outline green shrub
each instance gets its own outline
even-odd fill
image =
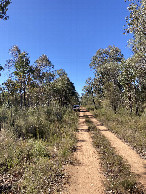
[[[51,193],[60,192],[62,187],[63,182],[66,180],[63,172],[62,167],[66,162],[70,162],[71,158],[71,154],[75,147],[76,142],[75,133],[77,126],[78,115],[70,109],[64,108],[59,112],[62,114],[61,119],[56,118],[56,109],[54,114],[52,108],[52,116],[47,115],[48,108],[40,108],[34,109],[30,108],[26,110],[13,111],[14,126],[9,124],[8,119],[5,123],[5,127],[8,127],[8,130],[4,130],[0,132],[2,135],[2,139],[0,139],[0,193]],[[8,109],[7,114],[9,120],[9,111]],[[38,131],[34,128],[37,126]]]

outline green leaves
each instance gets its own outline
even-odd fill
[[[53,68],[54,67],[51,62],[47,56],[47,55],[44,54],[38,58],[35,62],[36,63],[38,67],[43,68],[48,67]]]
[[[4,69],[0,64],[0,71],[4,70]],[[1,72],[0,75],[1,77]]]
[[[133,52],[136,53],[140,53],[138,52],[145,54],[146,42],[145,36],[146,36],[145,26],[146,24],[145,16],[146,12],[146,1],[144,0],[134,0],[136,1],[129,0],[130,2],[128,9],[130,13],[128,17],[126,17],[127,28],[125,28],[125,33],[133,33],[133,39],[129,41],[129,43],[132,47]]]
[[[109,47],[105,49],[101,49],[97,50],[96,54],[93,56],[91,62],[89,66],[95,70],[97,72],[101,69],[98,69],[107,63],[117,62],[117,63],[122,61],[123,59],[123,54],[122,54],[120,49],[117,47],[113,46],[109,46]]]
[[[128,9],[130,13],[126,18],[127,25],[124,33],[133,33],[133,39],[129,41],[130,45],[132,46],[132,50],[134,54],[130,59],[124,60],[123,54],[122,54],[120,49],[114,46],[109,46],[108,48],[102,49],[97,50],[96,54],[92,58],[90,66],[94,71],[95,76],[93,80],[93,86],[92,91],[95,97],[101,99],[106,99],[110,104],[115,111],[118,107],[123,106],[128,109],[132,113],[133,109],[138,116],[144,109],[144,104],[146,96],[145,92],[146,88],[146,79],[145,81],[146,73],[146,60],[145,56],[146,44],[146,40],[145,36],[146,36],[145,26],[146,22],[145,18],[146,12],[146,0],[128,0],[129,4]],[[88,83],[84,88],[85,95],[89,97],[87,94],[89,93]]]
[[[8,7],[11,2],[11,0],[0,0],[0,19],[6,20],[10,17],[8,16],[7,15]]]
[[[9,82],[5,84],[6,88],[9,94],[8,93],[9,98],[11,94],[9,92],[11,90],[15,91],[15,99],[17,99],[17,101],[15,105],[19,103],[21,107],[25,106],[39,106],[37,105],[44,106],[49,105],[53,102],[54,103],[59,103],[61,106],[73,104],[78,102],[78,95],[73,84],[68,77],[64,69],[54,70],[54,66],[46,55],[44,54],[38,58],[35,62],[35,65],[30,65],[30,62],[29,57],[27,52],[23,51],[21,51],[17,45],[15,45],[10,49],[10,53],[12,57],[12,58],[7,61],[7,67],[12,69],[11,70],[12,74],[10,74],[15,76],[10,80],[14,79],[15,84],[17,87],[17,91],[13,89],[13,87]]]
[[[121,71],[121,64],[124,59],[123,55],[118,47],[112,46],[107,47],[109,48],[101,49],[97,50],[96,54],[93,57],[91,61],[90,66],[93,70],[94,69],[95,76],[92,86],[93,84],[93,90],[94,94],[100,96],[98,97],[103,97],[107,98],[110,102],[111,105],[115,111],[116,113],[116,110],[120,102],[119,98],[120,98],[122,90],[122,87],[119,80],[119,76]]]

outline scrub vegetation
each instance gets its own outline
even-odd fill
[[[76,141],[75,132],[77,128],[78,117],[78,113],[72,110],[73,104],[79,104],[79,97],[74,86],[64,69],[59,69],[55,70],[53,65],[46,54],[42,55],[31,65],[29,55],[26,51],[22,51],[16,44],[9,51],[11,58],[7,60],[5,67],[0,64],[0,76],[5,69],[9,73],[9,77],[0,87],[0,193],[54,193],[61,192],[62,186],[67,180],[63,168],[64,165],[71,162],[71,153],[76,149]],[[132,33],[134,38],[129,42],[134,55],[126,59],[119,48],[113,45],[103,48],[98,49],[91,60],[90,67],[94,72],[94,77],[86,79],[86,84],[83,89],[82,100],[82,105],[86,107],[90,111],[113,132],[119,137],[129,144],[144,158],[146,139],[146,133],[145,129],[146,123],[146,106],[145,102],[146,96],[146,71],[145,50],[146,46],[145,31],[145,8],[146,4],[145,0],[126,0],[130,2],[128,9],[130,13],[126,19],[125,34]],[[136,182],[136,175],[130,172],[130,168],[120,156],[116,155],[114,148],[111,147],[108,141],[87,119],[86,121],[89,125],[95,146],[101,154],[102,161],[101,162],[107,179],[106,188],[108,193],[143,193],[143,187]],[[0,19],[8,20],[7,10],[12,0],[0,0]]]
[[[21,111],[19,112],[19,116],[15,121],[16,123],[14,127],[9,125],[9,121],[5,125],[6,128],[1,131],[0,144],[0,192],[5,193],[52,193],[61,191],[62,185],[67,180],[64,174],[63,165],[70,162],[71,158],[71,154],[75,148],[76,142],[75,133],[77,122],[77,116],[71,109],[67,108],[61,110],[60,106],[59,113],[62,118],[56,121],[57,115],[52,116],[51,119],[44,110],[33,110],[33,114],[29,109],[27,112]],[[53,108],[51,113],[55,112]],[[24,134],[19,138],[20,134]],[[51,120],[54,119],[55,121]]]
[[[22,52],[17,46],[13,46],[10,50],[12,57],[7,63],[5,68],[9,68],[11,73],[9,79],[2,85],[0,95],[0,193],[50,193],[61,192],[62,186],[67,180],[64,174],[63,165],[71,161],[71,153],[74,151],[76,144],[75,132],[77,128],[78,115],[79,114],[73,111],[73,104],[78,104],[78,95],[73,84],[68,77],[64,69],[54,70],[54,67],[46,55],[42,55],[35,63],[35,65],[30,65],[28,54],[26,52]]]

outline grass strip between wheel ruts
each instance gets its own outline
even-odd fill
[[[94,146],[100,155],[101,157],[101,165],[104,172],[106,178],[104,184],[105,182],[105,187],[106,193],[120,193],[127,194],[129,193],[142,194],[144,193],[144,189],[142,185],[136,181],[136,175],[130,171],[130,167],[124,160],[121,156],[117,155],[115,150],[111,145],[109,141],[107,140],[90,120],[87,115],[86,117],[85,115],[87,125],[92,137]]]

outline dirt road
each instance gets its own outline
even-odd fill
[[[65,191],[62,193],[67,194],[84,194],[95,193],[100,194],[104,193],[104,188],[103,184],[104,178],[101,168],[100,163],[100,157],[96,150],[94,148],[92,144],[92,140],[88,131],[88,128],[85,122],[84,115],[87,115],[90,119],[107,139],[111,142],[111,146],[115,148],[118,155],[120,155],[124,158],[126,162],[130,164],[132,173],[133,172],[140,176],[139,177],[138,181],[140,181],[146,188],[146,162],[143,158],[142,160],[139,155],[130,147],[118,138],[104,126],[100,124],[100,122],[95,119],[93,115],[89,112],[84,109],[83,108],[80,112],[78,129],[77,136],[78,141],[77,146],[77,150],[74,155],[74,157],[77,161],[78,162],[74,165],[68,165],[66,169],[66,173],[70,175],[70,179]]]
[[[71,179],[70,177],[69,183],[64,193],[73,194],[87,194],[91,193],[95,194],[96,193],[100,194],[104,193],[103,181],[104,179],[99,162],[100,161],[100,157],[97,152],[94,148],[92,144],[92,140],[90,136],[88,131],[88,127],[86,126],[84,117],[84,112],[81,111],[80,113],[78,130],[77,135],[78,142],[77,145],[77,150],[74,155],[74,156],[77,161],[75,165],[71,165],[67,166],[66,171],[66,173],[70,175]]]

